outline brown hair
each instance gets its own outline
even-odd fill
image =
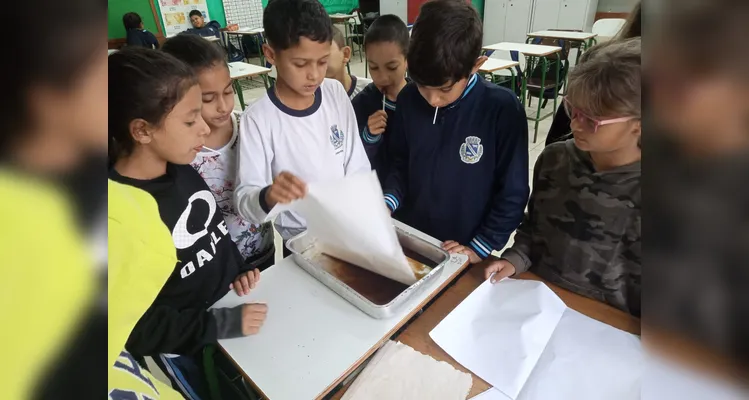
[[[344,36],[342,32],[338,28],[334,26],[333,29],[333,34],[332,41],[338,46],[339,50],[343,49],[346,45]]]
[[[619,39],[627,39],[642,36],[642,23],[641,6],[641,2],[638,2],[633,9],[628,18],[624,26],[617,37]]]
[[[641,116],[641,38],[632,38],[625,40],[613,40],[594,46],[581,56],[580,64],[571,71],[568,83],[567,96],[572,104],[586,114],[592,117],[612,117]]]

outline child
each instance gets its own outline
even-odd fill
[[[525,218],[517,231],[513,246],[504,252],[501,259],[490,261],[485,271],[487,279],[496,272],[493,281],[529,270],[550,281],[572,291],[610,304],[639,317],[640,311],[641,242],[641,152],[639,144],[641,133],[641,73],[640,38],[614,41],[595,46],[582,55],[581,62],[570,74],[568,90],[564,102],[570,116],[574,139],[552,144],[544,149],[534,168],[534,188]]]
[[[352,99],[364,89],[372,80],[358,77],[348,74],[346,67],[351,57],[352,48],[346,45],[343,33],[337,28],[333,26],[333,41],[331,45],[331,54],[328,63],[326,78],[335,79],[342,83],[350,99]]]
[[[353,104],[365,149],[373,167],[382,183],[387,178],[389,162],[387,151],[390,136],[387,122],[395,113],[397,96],[407,83],[405,76],[407,68],[406,56],[409,40],[409,31],[404,22],[394,15],[383,15],[375,20],[368,30],[364,40],[364,47],[367,54],[368,64],[374,82],[370,84],[354,99]]]
[[[143,398],[164,399],[178,399],[182,397],[159,381],[141,367],[130,353],[123,348],[132,329],[157,295],[170,275],[177,260],[171,234],[160,219],[158,205],[150,194],[134,187],[109,180],[108,185],[108,304],[108,387],[109,398],[116,399],[126,397],[124,393],[141,393]]]
[[[189,14],[190,21],[193,28],[187,28],[186,33],[196,34],[203,37],[215,36],[220,38],[220,32],[224,30],[235,31],[239,29],[238,24],[230,24],[224,29],[221,28],[218,21],[211,21],[205,24],[205,20],[201,11],[197,10],[192,10]]]
[[[480,57],[482,38],[481,21],[474,7],[462,0],[433,0],[424,4],[413,27],[407,59],[411,82],[398,95],[398,110],[393,117],[389,151],[392,161],[390,172],[383,186],[387,205],[401,221],[444,242],[443,246],[448,252],[466,254],[474,264],[503,247],[520,222],[528,197],[528,127],[524,110],[512,92],[479,78],[477,72],[486,57]]]
[[[143,22],[138,13],[131,12],[124,14],[123,21],[126,31],[127,46],[136,46],[157,49],[159,44],[155,36],[150,32],[144,29]]]
[[[233,87],[224,53],[221,48],[193,35],[179,35],[165,42],[163,50],[189,65],[197,73],[202,97],[202,117],[211,130],[205,141],[205,146],[212,150],[202,149],[191,164],[207,182],[227,223],[230,234],[246,263],[263,270],[273,264],[274,249],[272,228],[270,224],[253,224],[241,218],[237,212],[233,202],[234,184],[236,173],[240,113],[234,110],[235,101]]]
[[[246,294],[259,280],[259,270],[249,270],[231,239],[226,224],[206,183],[189,164],[201,149],[210,131],[201,116],[201,92],[197,78],[189,67],[172,56],[162,52],[134,47],[112,54],[109,58],[109,116],[110,153],[114,161],[109,179],[142,189],[152,195],[158,204],[162,220],[171,232],[178,260],[171,275],[150,307],[135,326],[126,344],[126,349],[139,360],[144,356],[150,356],[186,398],[208,398],[201,357],[203,347],[222,338],[231,338],[256,333],[264,320],[267,307],[261,304],[246,304],[230,309],[207,309],[234,287],[240,294]]]
[[[241,133],[235,202],[240,215],[248,220],[260,223],[277,203],[286,203],[304,196],[307,182],[338,179],[353,173],[372,170],[358,134],[356,119],[351,103],[343,87],[337,80],[325,79],[332,38],[332,24],[324,8],[318,0],[271,0],[264,11],[263,22],[268,44],[264,45],[264,55],[277,68],[278,76],[275,86],[244,112],[240,124]],[[276,218],[276,226],[285,241],[306,229],[304,220],[292,213],[286,212]]]

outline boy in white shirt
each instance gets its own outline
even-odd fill
[[[306,194],[306,182],[334,180],[356,172],[369,172],[371,168],[359,136],[355,114],[346,92],[340,82],[325,77],[331,50],[333,28],[329,16],[318,0],[271,0],[265,10],[263,20],[267,43],[263,48],[265,56],[277,68],[278,76],[275,86],[245,111],[241,118],[237,182],[234,197],[236,206],[242,218],[260,223],[277,203],[287,203]],[[306,229],[306,223],[300,216],[286,211],[276,219],[276,226],[285,241]]]

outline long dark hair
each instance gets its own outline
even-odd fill
[[[624,26],[618,35],[618,39],[626,39],[643,36],[641,31],[642,25],[641,2],[638,2],[630,14]]]
[[[110,55],[108,70],[109,76],[109,162],[110,166],[119,158],[130,154],[136,145],[130,131],[130,123],[136,119],[142,119],[155,126],[160,125],[175,106],[192,86],[196,85],[198,81],[192,69],[174,57],[161,51],[132,46]]]

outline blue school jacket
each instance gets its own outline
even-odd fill
[[[502,249],[511,234],[521,222],[529,195],[528,128],[525,111],[514,94],[473,74],[460,99],[449,106],[436,110],[422,97],[414,83],[408,84],[397,98],[398,110],[393,119],[389,150],[391,160],[390,171],[383,187],[386,203],[397,219],[440,240],[454,240],[469,247],[482,258],[488,257],[492,251]]]
[[[213,36],[219,38],[220,38],[220,34],[221,28],[219,22],[215,21],[211,21],[204,24],[202,28],[188,28],[185,32],[192,34],[196,34],[203,37],[209,37]]]
[[[364,147],[370,162],[372,169],[376,171],[381,183],[387,178],[389,162],[387,152],[392,124],[396,108],[396,102],[392,102],[386,99],[384,107],[388,118],[388,123],[384,132],[379,135],[373,135],[369,133],[368,126],[368,118],[377,111],[383,109],[383,95],[377,88],[374,83],[370,83],[354,98],[352,102],[356,116],[358,127]]]

